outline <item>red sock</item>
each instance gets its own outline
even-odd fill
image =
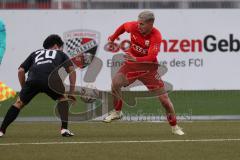
[[[115,100],[114,103],[114,107],[116,111],[121,111],[122,107],[122,100]]]
[[[167,119],[169,123],[171,126],[175,126],[177,123],[176,115],[173,115],[169,114],[168,116],[167,114]]]

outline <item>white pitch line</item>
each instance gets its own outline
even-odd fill
[[[240,141],[240,139],[194,139],[196,140],[192,139],[188,140],[187,139],[185,140],[151,140],[133,141],[86,141],[80,142],[82,141],[74,142],[69,141],[67,142],[45,142],[27,143],[0,143],[0,146],[10,146],[27,145],[45,145],[66,144],[113,144],[130,143],[164,143],[181,142],[216,142],[233,141]]]

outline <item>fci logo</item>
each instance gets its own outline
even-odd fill
[[[145,44],[148,48],[150,44],[150,42],[151,41],[147,40],[146,39]]]
[[[93,59],[96,54],[100,39],[100,33],[96,31],[90,30],[84,30],[78,29],[80,30],[74,30],[66,32],[64,34],[63,39],[64,37],[65,47],[65,52],[70,56],[72,60],[77,66],[81,68],[85,68],[87,66],[91,63]]]

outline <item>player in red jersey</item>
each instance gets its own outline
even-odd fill
[[[122,113],[121,111],[122,107],[121,88],[129,85],[135,81],[139,80],[151,91],[159,91],[161,94],[164,87],[163,81],[156,76],[158,67],[157,60],[157,56],[160,49],[160,45],[162,38],[161,34],[157,28],[153,27],[155,18],[153,12],[149,11],[142,11],[138,17],[138,21],[127,22],[123,24],[116,30],[114,34],[110,36],[108,40],[112,42],[125,32],[130,33],[131,43],[130,49],[126,52],[125,59],[125,63],[121,67],[117,73],[113,78],[112,83],[112,91],[114,100],[113,100],[115,111],[111,112],[106,118],[105,116],[104,122],[110,122],[113,120],[122,118]],[[181,128],[177,124],[176,116],[173,105],[167,93],[163,93],[158,96],[161,103],[166,111],[167,119],[169,123],[172,127],[172,133],[179,135],[183,135],[184,133]]]

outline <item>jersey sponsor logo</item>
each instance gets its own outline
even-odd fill
[[[133,50],[134,50],[139,53],[144,55],[148,53],[148,49],[145,49],[140,46],[136,45],[137,44],[132,44],[132,46]]]
[[[85,68],[87,66],[91,63],[93,59],[96,54],[97,49],[99,45],[100,37],[100,33],[96,31],[90,30],[72,30],[74,31],[69,31],[64,33],[65,50],[67,54],[71,57],[73,62],[79,67],[81,68]]]

